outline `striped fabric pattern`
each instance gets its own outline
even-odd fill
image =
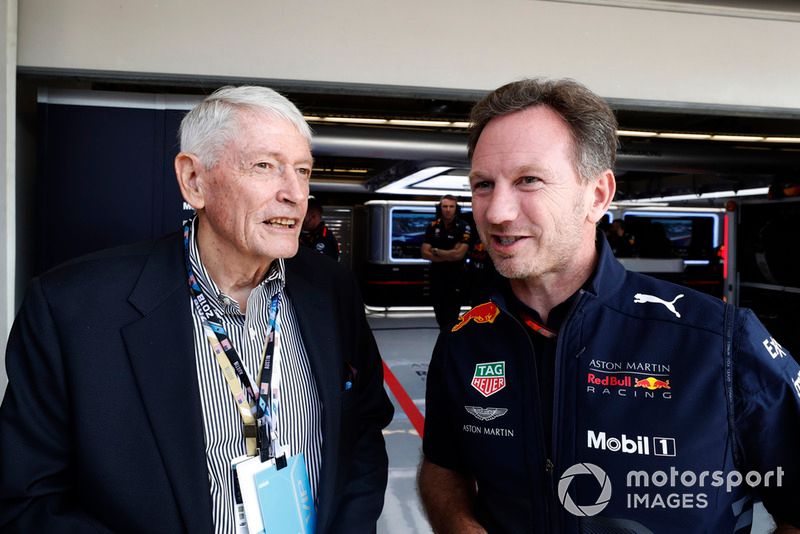
[[[195,355],[203,418],[207,466],[211,492],[213,520],[216,533],[235,533],[233,484],[229,461],[246,453],[241,419],[230,391],[205,335],[199,315],[190,299],[186,304],[192,308]],[[288,445],[293,454],[303,451],[315,503],[321,462],[322,436],[322,407],[295,313],[290,301],[284,292],[280,302],[274,376],[280,376],[279,388],[280,406],[278,412],[276,429],[280,445]],[[274,262],[263,282],[252,290],[247,302],[246,314],[242,314],[236,301],[222,294],[201,263],[193,225],[190,246],[190,262],[204,294],[223,324],[251,379],[257,383],[260,371],[261,357],[268,325],[268,311],[270,299],[285,287],[285,267],[282,259]]]

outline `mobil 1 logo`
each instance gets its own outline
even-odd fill
[[[674,438],[657,436],[651,437],[639,435],[633,436],[629,436],[623,433],[619,436],[609,436],[604,432],[596,432],[592,430],[588,430],[587,435],[587,448],[619,453],[672,457],[676,457],[676,442]]]

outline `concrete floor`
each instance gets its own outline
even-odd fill
[[[384,431],[389,457],[389,477],[383,513],[378,524],[378,534],[426,534],[432,531],[422,510],[416,490],[416,475],[421,453],[421,438],[395,397],[390,393],[395,409],[394,420]],[[417,407],[424,413],[425,382],[428,364],[438,333],[438,329],[432,314],[402,314],[384,315],[372,314],[368,319],[384,360]]]

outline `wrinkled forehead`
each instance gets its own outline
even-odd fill
[[[226,136],[225,148],[230,156],[239,157],[249,154],[259,154],[290,159],[295,163],[312,161],[311,146],[307,137],[299,130],[295,124],[278,114],[256,109],[243,109],[238,111]]]

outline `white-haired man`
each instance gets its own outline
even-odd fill
[[[295,106],[273,90],[257,87],[223,87],[188,113],[181,124],[181,150],[174,162],[182,197],[197,211],[182,232],[152,242],[101,252],[66,264],[34,280],[10,335],[7,358],[9,385],[0,413],[0,528],[28,532],[236,532],[236,516],[231,459],[246,454],[279,459],[302,458],[317,511],[317,532],[373,532],[382,506],[387,474],[387,459],[381,430],[391,418],[392,408],[382,386],[382,368],[354,281],[345,270],[330,264],[320,268],[316,253],[298,250],[298,236],[306,209],[312,165],[310,130]]]

